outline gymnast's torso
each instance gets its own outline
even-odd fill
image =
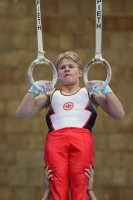
[[[62,94],[60,90],[55,90],[52,95],[51,97],[51,101],[46,117],[47,124],[48,126],[49,132],[68,127],[86,128],[91,132],[97,116],[97,114],[92,104],[87,91],[85,88],[81,88],[75,93],[71,95],[66,95]]]

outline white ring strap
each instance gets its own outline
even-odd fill
[[[53,73],[53,77],[52,82],[53,87],[55,86],[57,79],[57,71],[53,63],[44,57],[44,53],[45,53],[43,49],[43,45],[42,32],[41,15],[40,2],[40,0],[36,0],[36,9],[37,25],[37,34],[38,48],[38,52],[37,59],[33,61],[29,67],[28,73],[28,77],[31,84],[32,85],[37,89],[41,92],[40,93],[42,92],[42,88],[36,84],[33,78],[32,73],[34,68],[36,64],[45,64],[49,66],[50,66],[51,69]],[[44,83],[44,85],[46,89],[46,85]],[[47,91],[46,92],[47,94]]]
[[[109,83],[111,79],[112,75],[112,73],[111,68],[109,64],[106,60],[102,58],[101,50],[102,38],[102,0],[96,0],[96,41],[95,52],[95,56],[86,66],[83,73],[83,77],[85,85],[87,84],[88,80],[88,72],[91,66],[95,64],[100,64],[98,63],[105,65],[107,70],[107,76],[105,81],[98,89],[99,91],[105,88]]]
[[[42,33],[42,29],[41,16],[40,1],[41,0],[36,0],[36,15],[37,19],[36,17],[37,25],[37,34],[38,48],[38,58],[44,57],[44,53],[45,53],[43,50],[43,44]]]
[[[102,0],[96,0],[96,45],[95,54],[95,58],[102,58],[101,51],[102,37]]]

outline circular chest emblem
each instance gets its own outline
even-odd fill
[[[64,110],[71,110],[73,108],[74,104],[72,102],[68,102],[64,104],[63,107]]]

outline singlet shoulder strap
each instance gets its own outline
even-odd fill
[[[55,89],[51,95],[50,98],[50,103],[52,100],[52,98],[55,92],[58,91],[59,91],[59,90],[55,88]]]

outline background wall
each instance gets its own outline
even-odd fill
[[[29,0],[0,0],[0,200],[37,200],[41,199],[44,189],[43,148],[47,132],[47,128],[45,122],[45,110],[37,116],[27,120],[21,120],[16,118],[16,111],[23,97],[26,93],[30,86],[27,74],[29,65],[37,58],[36,14],[35,1]],[[132,122],[133,112],[132,104],[133,100],[133,0],[103,0],[103,29],[102,52],[103,56],[111,65],[113,75],[110,85],[113,90],[122,103],[126,114],[124,120],[116,121],[99,109],[98,114],[98,118],[93,131],[96,152],[95,163],[95,171],[94,186],[96,195],[99,200],[133,200],[133,120]],[[45,56],[54,63],[58,54],[70,50],[75,51],[81,58],[84,66],[94,57],[95,49],[95,0],[41,0],[41,7],[43,30],[43,36]],[[89,73],[91,79],[101,78],[104,81],[106,74],[105,67],[102,66],[98,67],[92,67]],[[46,66],[46,69],[37,67],[34,71],[35,79],[51,79],[51,71]],[[81,87],[84,83],[81,79]]]

